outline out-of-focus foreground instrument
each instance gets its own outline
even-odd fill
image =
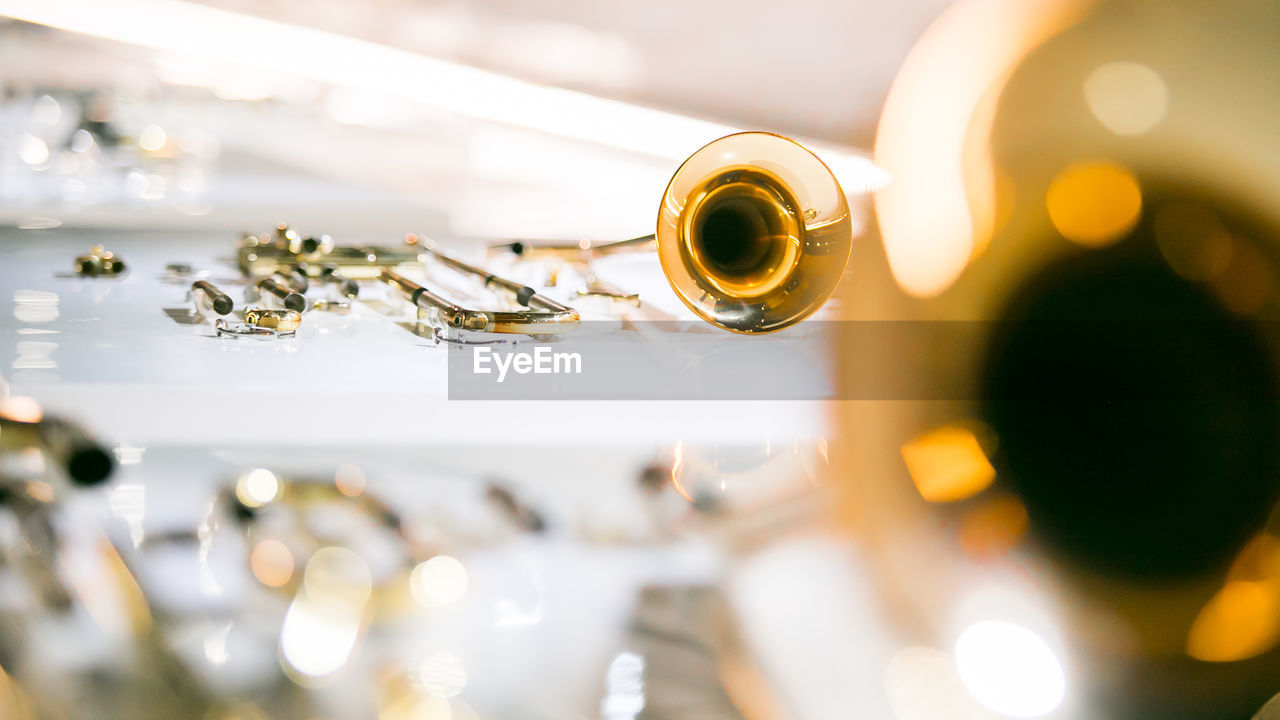
[[[853,342],[841,346],[842,384],[851,386],[867,373],[903,381],[905,403],[846,403],[841,409],[845,442],[832,445],[844,459],[852,525],[859,529],[894,617],[927,642],[903,650],[889,669],[889,698],[906,707],[931,667],[952,667],[953,685],[929,674],[929,690],[954,686],[956,705],[1026,717],[1248,717],[1280,689],[1280,553],[1275,511],[1280,487],[1279,296],[1280,112],[1280,12],[1273,3],[1245,2],[1210,9],[1193,2],[967,2],[946,13],[907,60],[885,107],[875,157],[894,180],[876,199],[885,256],[869,258],[843,304],[852,320],[891,320],[874,352]],[[1001,41],[970,54],[975,33]]]

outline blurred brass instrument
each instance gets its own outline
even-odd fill
[[[508,242],[491,247],[526,258],[553,257],[589,268],[591,258],[622,252],[656,249],[670,285],[686,306],[706,322],[730,331],[749,334],[779,331],[817,311],[834,291],[843,274],[851,251],[852,225],[846,197],[834,175],[816,156],[792,140],[766,132],[743,132],[720,138],[691,155],[674,174],[660,202],[656,233],[623,241],[564,243]],[[635,296],[596,287],[595,273],[587,273],[588,287],[582,294],[603,294],[634,301]]]
[[[0,454],[15,452],[29,448],[38,449],[50,463],[62,468],[70,480],[79,485],[90,486],[103,482],[113,471],[115,462],[111,454],[77,425],[64,419],[51,417],[31,418],[13,417],[0,411]]]
[[[100,245],[94,245],[88,253],[77,257],[74,263],[74,267],[76,274],[86,277],[110,277],[123,274],[127,268],[125,262],[110,251],[106,250]]]
[[[110,453],[75,423],[62,418],[44,417],[30,413],[9,413],[0,408],[0,462],[0,501],[0,505],[15,517],[22,542],[9,547],[0,542],[0,566],[15,565],[27,574],[38,598],[50,608],[64,612],[71,604],[71,598],[57,571],[57,559],[60,542],[53,520],[54,509],[59,501],[75,487],[91,487],[104,483],[115,469],[115,463]],[[12,464],[9,460],[34,450],[44,461],[24,469],[20,463]]]
[[[396,246],[336,246],[326,234],[321,241],[310,237],[305,242],[286,224],[280,223],[271,235],[243,234],[237,256],[237,263],[242,273],[251,278],[267,277],[278,271],[290,273],[296,270],[305,270],[308,277],[322,277],[325,268],[340,272],[344,277],[354,279],[377,279],[382,269],[408,263],[421,264],[425,261],[423,249],[415,244]]]
[[[0,541],[0,570],[4,570],[6,582],[27,589],[11,596],[0,611],[0,716],[7,718],[134,717],[144,720],[182,716],[202,717],[216,702],[197,676],[192,674],[162,637],[132,573],[106,535],[68,531],[62,511],[77,489],[103,486],[113,473],[116,464],[110,452],[73,421],[42,415],[37,405],[12,403],[0,409],[0,517],[12,521],[13,532]],[[107,666],[93,662],[69,661],[44,654],[51,637],[61,632],[77,632],[87,648],[104,642],[131,661]],[[77,559],[99,562],[98,573],[77,571]],[[88,632],[82,621],[87,614],[97,620]],[[136,697],[147,697],[147,702],[139,706]]]
[[[977,700],[1000,713],[1057,717],[1178,718],[1250,717],[1280,686],[1280,567],[1263,561],[1280,543],[1280,339],[1275,331],[1280,314],[1280,168],[1274,68],[1280,60],[1280,15],[1273,4],[1241,3],[1210,10],[1195,2],[1111,3],[960,3],[927,34],[890,93],[877,140],[876,162],[895,178],[875,200],[885,253],[869,260],[845,300],[851,317],[891,328],[870,353],[865,342],[842,342],[840,381],[848,386],[869,375],[903,380],[902,403],[843,403],[842,475],[851,491],[848,513],[871,552],[887,603],[903,628],[954,655],[963,672],[982,664],[963,654],[959,638],[995,648],[988,619],[1018,625],[1073,662],[1056,685],[1052,664],[1006,684],[999,676]],[[975,38],[997,26],[1008,41],[1007,56],[957,60]],[[966,77],[968,98],[936,92],[938,77]],[[902,664],[903,694],[917,680]]]

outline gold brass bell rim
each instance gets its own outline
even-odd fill
[[[720,137],[686,159],[669,180],[658,210],[655,236],[662,268],[669,285],[683,304],[699,318],[722,329],[739,334],[763,334],[780,331],[814,314],[836,290],[851,254],[853,225],[847,198],[830,168],[808,149],[785,136],[766,132],[744,132]]]

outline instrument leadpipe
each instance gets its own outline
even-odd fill
[[[522,240],[493,244],[489,246],[490,252],[508,252],[524,259],[554,258],[569,261],[581,261],[595,257],[632,252],[652,251],[656,249],[656,235],[650,234],[620,241],[596,242],[588,240],[573,242],[553,242]]]

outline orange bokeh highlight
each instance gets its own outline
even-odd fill
[[[913,439],[902,446],[901,453],[910,475],[922,498],[929,502],[941,503],[958,501],[975,495],[988,487],[995,479],[995,471],[974,433],[969,429],[953,425],[949,425],[928,432]]]
[[[1137,180],[1128,169],[1102,160],[1071,164],[1058,173],[1051,183],[1046,195],[1047,210],[1052,224],[1063,237],[1085,247],[1102,247],[1120,239],[1138,222],[1142,205],[1141,191]]]
[[[293,555],[285,545],[278,540],[268,539],[257,544],[251,554],[250,563],[253,574],[261,583],[269,587],[281,587],[288,583],[293,575],[295,565]]]

